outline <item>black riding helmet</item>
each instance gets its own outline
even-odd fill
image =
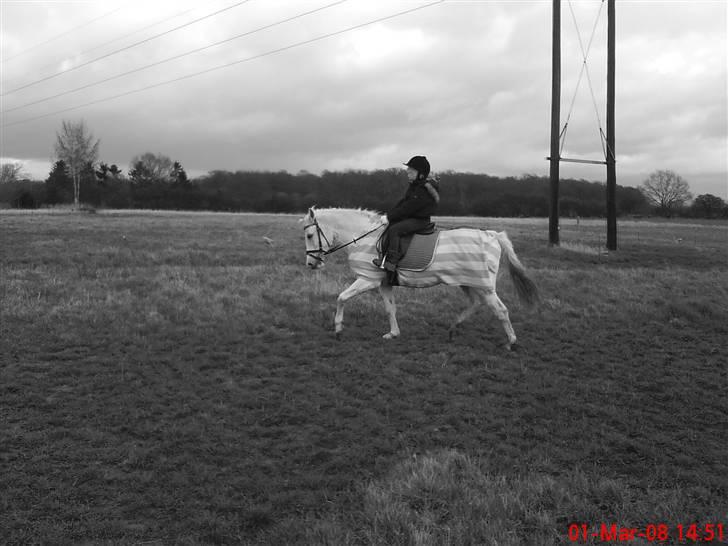
[[[405,165],[416,170],[421,178],[426,178],[430,173],[430,164],[425,156],[413,156]]]

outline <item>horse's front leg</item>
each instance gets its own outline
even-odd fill
[[[336,337],[339,338],[343,329],[343,321],[344,303],[353,297],[362,293],[373,289],[380,285],[378,281],[372,281],[361,278],[357,278],[351,285],[338,296],[337,301],[337,308],[334,322]]]
[[[400,331],[396,317],[396,307],[394,299],[393,290],[392,286],[388,284],[380,284],[380,292],[384,302],[386,310],[388,314],[390,325],[390,332],[383,336],[384,339],[392,339],[397,337],[400,335]]]

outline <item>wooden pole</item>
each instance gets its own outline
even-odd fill
[[[617,250],[616,190],[616,163],[615,140],[615,12],[615,0],[608,0],[608,7],[607,11],[608,23],[607,39],[608,43],[607,72],[607,165],[606,201],[607,207],[607,250]]]
[[[560,120],[561,55],[560,34],[560,0],[553,0],[552,52],[552,99],[551,122],[550,165],[550,189],[549,212],[549,245],[559,245],[559,198]]]

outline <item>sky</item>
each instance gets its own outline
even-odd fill
[[[0,162],[20,162],[30,178],[45,179],[54,160],[54,143],[63,121],[83,121],[100,143],[99,160],[127,171],[134,157],[149,151],[179,161],[192,177],[214,170],[284,170],[292,173],[399,167],[413,155],[427,155],[435,172],[451,170],[500,176],[549,175],[552,0],[464,1],[402,0],[238,0],[0,1]],[[637,186],[656,170],[672,170],[684,178],[695,196],[708,192],[728,200],[728,3],[724,0],[616,0],[616,132],[617,184]],[[606,133],[607,2],[596,0],[562,0],[561,127],[566,126],[561,157],[603,161],[604,153],[600,130]],[[561,177],[605,181],[606,166],[561,162]]]

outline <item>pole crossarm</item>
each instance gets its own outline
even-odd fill
[[[606,165],[608,161],[597,160],[575,159],[562,157],[558,157],[558,161],[563,162],[579,163],[586,164],[597,164]],[[552,157],[546,157],[546,160],[550,161]]]

